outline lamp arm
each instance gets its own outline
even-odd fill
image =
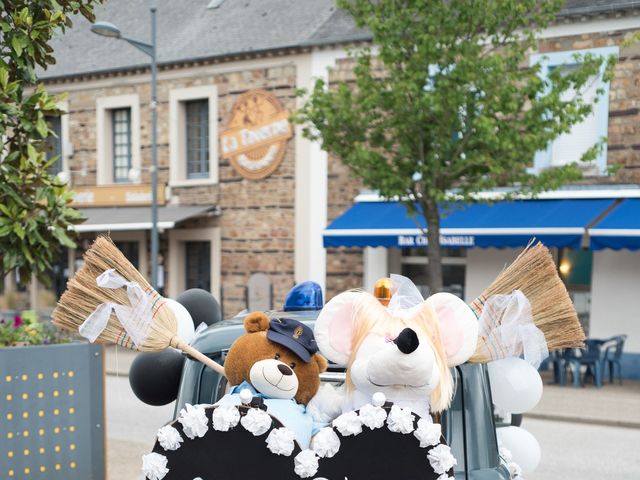
[[[153,55],[154,47],[151,45],[147,43],[128,38],[124,37],[121,37],[122,40],[124,40],[136,48],[149,56],[153,57]]]

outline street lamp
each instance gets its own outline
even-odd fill
[[[156,7],[150,8],[151,20],[151,43],[149,44],[122,36],[119,28],[111,23],[102,21],[94,23],[91,27],[91,31],[99,35],[111,38],[120,39],[125,41],[151,57],[151,61],[152,91],[151,95],[152,129],[152,164],[151,169],[152,187],[152,218],[151,241],[151,273],[152,285],[156,290],[158,286],[158,261],[159,253],[158,220],[157,189],[158,184],[157,171],[157,72],[156,45]]]

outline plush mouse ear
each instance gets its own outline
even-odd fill
[[[326,358],[335,363],[341,365],[346,365],[351,354],[352,340],[355,325],[354,318],[354,305],[362,292],[348,291],[336,296],[326,303],[319,315],[316,321],[314,329],[314,335],[319,348],[321,352]]]
[[[441,336],[449,367],[459,365],[467,361],[476,351],[479,326],[477,318],[470,308],[463,300],[452,294],[444,292],[440,292],[429,297],[425,302],[431,305],[436,312]]]

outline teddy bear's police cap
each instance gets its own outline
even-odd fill
[[[270,322],[267,332],[267,339],[284,346],[292,351],[305,362],[310,362],[312,355],[318,352],[318,348],[311,328],[296,320],[288,318],[273,318]]]

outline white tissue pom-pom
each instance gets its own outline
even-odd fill
[[[178,421],[182,424],[184,433],[188,438],[193,439],[196,437],[203,437],[208,429],[208,420],[206,416],[204,407],[200,405],[193,406],[187,403],[186,406],[179,412]]]
[[[438,474],[446,474],[453,466],[457,465],[457,461],[452,454],[449,446],[441,444],[430,450],[427,456],[434,471]]]
[[[371,404],[367,404],[360,408],[359,412],[359,416],[362,424],[371,429],[376,429],[382,427],[387,417],[387,414],[385,410],[379,406],[375,406]]]
[[[177,429],[170,425],[168,425],[159,429],[157,436],[159,443],[164,450],[169,450],[173,451],[178,449],[183,440],[179,433]]]
[[[414,436],[420,441],[420,447],[425,448],[430,446],[434,446],[440,443],[441,433],[441,425],[432,423],[426,419],[422,418],[418,420],[417,428],[414,432]]]
[[[214,409],[212,417],[213,428],[217,431],[227,431],[236,426],[240,420],[240,414],[238,408],[232,405],[225,406],[221,406]]]
[[[243,427],[255,436],[259,436],[267,432],[271,426],[272,422],[271,416],[266,412],[260,409],[251,408],[243,418],[240,421]]]
[[[388,429],[393,432],[397,432],[405,434],[411,433],[414,429],[413,423],[414,421],[414,416],[409,408],[402,408],[396,405],[393,405],[387,419]]]
[[[443,474],[439,476],[437,480],[455,480],[454,477],[450,476],[446,474]]]
[[[522,476],[522,470],[520,466],[516,463],[511,461],[508,465],[508,467],[510,474],[511,479],[522,479],[521,474]]]
[[[344,436],[357,435],[362,432],[362,423],[356,411],[351,411],[341,415],[333,421],[333,426]]]
[[[294,463],[295,465],[294,470],[296,474],[302,478],[307,478],[313,476],[317,472],[319,465],[318,458],[313,450],[306,449],[300,452],[294,459]]]
[[[143,463],[142,470],[146,478],[150,480],[162,480],[170,470],[166,467],[167,463],[167,458],[161,454],[155,453],[150,453],[142,457]]]
[[[341,443],[339,438],[331,427],[324,427],[313,437],[312,444],[312,448],[319,457],[324,458],[331,458],[339,451]]]
[[[502,457],[507,464],[511,463],[512,461],[512,455],[511,451],[507,448],[503,446],[499,447],[499,453],[500,457]]]
[[[382,407],[386,401],[386,397],[384,393],[380,392],[376,392],[372,397],[372,403],[373,405],[378,407]]]
[[[279,455],[290,456],[295,447],[294,441],[295,437],[294,432],[285,427],[279,428],[271,431],[266,440],[268,449],[273,453]]]
[[[253,395],[251,391],[247,388],[243,388],[240,392],[239,395],[241,402],[241,403],[245,405],[250,403],[253,397]]]

